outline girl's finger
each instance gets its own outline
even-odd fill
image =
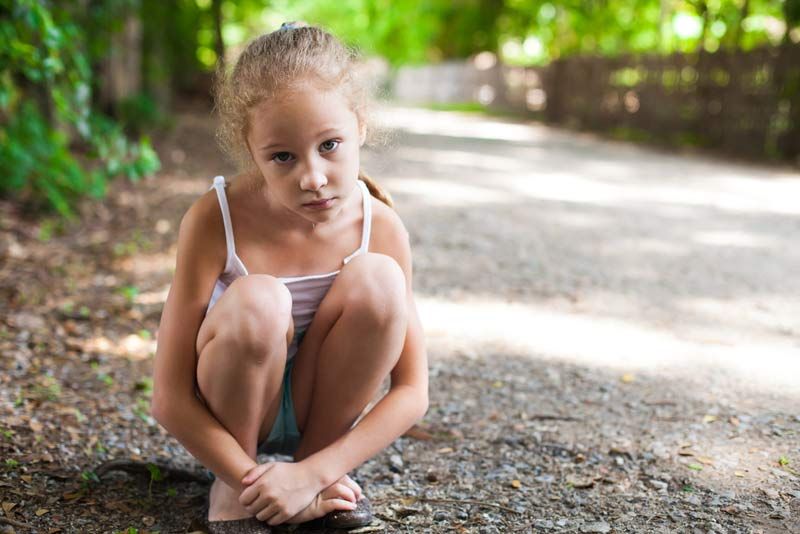
[[[264,508],[255,515],[256,518],[262,521],[268,521],[276,515],[279,511],[278,505],[274,502]]]
[[[245,485],[248,485],[252,483],[256,480],[264,473],[273,467],[273,462],[267,462],[269,463],[260,464],[252,468],[243,478],[241,482]]]
[[[238,498],[239,503],[244,507],[248,507],[258,498],[259,494],[259,488],[251,486],[244,489],[241,493]]]
[[[352,502],[356,502],[356,495],[354,491],[349,487],[342,483],[338,483],[334,485],[334,493],[336,496]]]
[[[342,482],[351,489],[354,493],[357,501],[362,497],[362,491],[360,486],[346,474],[343,478]]]
[[[266,521],[270,526],[274,526],[279,525],[287,521],[291,517],[287,514],[283,513],[278,513],[268,520]]]
[[[324,515],[335,510],[353,510],[357,507],[356,503],[341,499],[330,499],[322,501],[320,508]]]

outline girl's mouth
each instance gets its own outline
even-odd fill
[[[321,200],[307,203],[304,203],[303,206],[312,209],[325,209],[331,206],[336,197],[332,197],[330,198]]]

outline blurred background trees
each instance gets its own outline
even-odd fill
[[[103,196],[108,181],[119,175],[135,180],[158,169],[158,159],[146,134],[156,128],[168,127],[170,114],[198,98],[208,103],[212,74],[219,59],[232,58],[250,37],[275,29],[285,20],[303,20],[325,26],[368,56],[382,56],[392,68],[468,58],[489,50],[506,66],[542,66],[570,56],[612,57],[627,54],[721,53],[787,46],[800,42],[800,0],[476,0],[339,0],[335,1],[289,0],[78,0],[67,2],[40,0],[0,0],[0,195],[13,195],[33,206],[54,208],[66,217],[73,213],[72,204],[82,195]]]

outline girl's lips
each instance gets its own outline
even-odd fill
[[[304,207],[315,209],[323,209],[327,208],[332,204],[336,197],[332,197],[330,198],[317,201],[303,204]]]

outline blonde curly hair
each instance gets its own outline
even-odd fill
[[[348,101],[360,124],[371,135],[377,129],[369,127],[372,117],[371,88],[366,79],[358,75],[356,64],[359,56],[355,49],[345,45],[335,37],[321,28],[294,23],[283,25],[281,29],[259,36],[249,43],[229,72],[222,66],[218,68],[215,83],[215,108],[221,118],[216,137],[224,151],[244,172],[256,169],[246,139],[249,128],[250,111],[257,105],[280,92],[311,80],[322,87],[339,89]],[[365,182],[372,195],[392,207],[392,197],[360,169],[358,178]]]

